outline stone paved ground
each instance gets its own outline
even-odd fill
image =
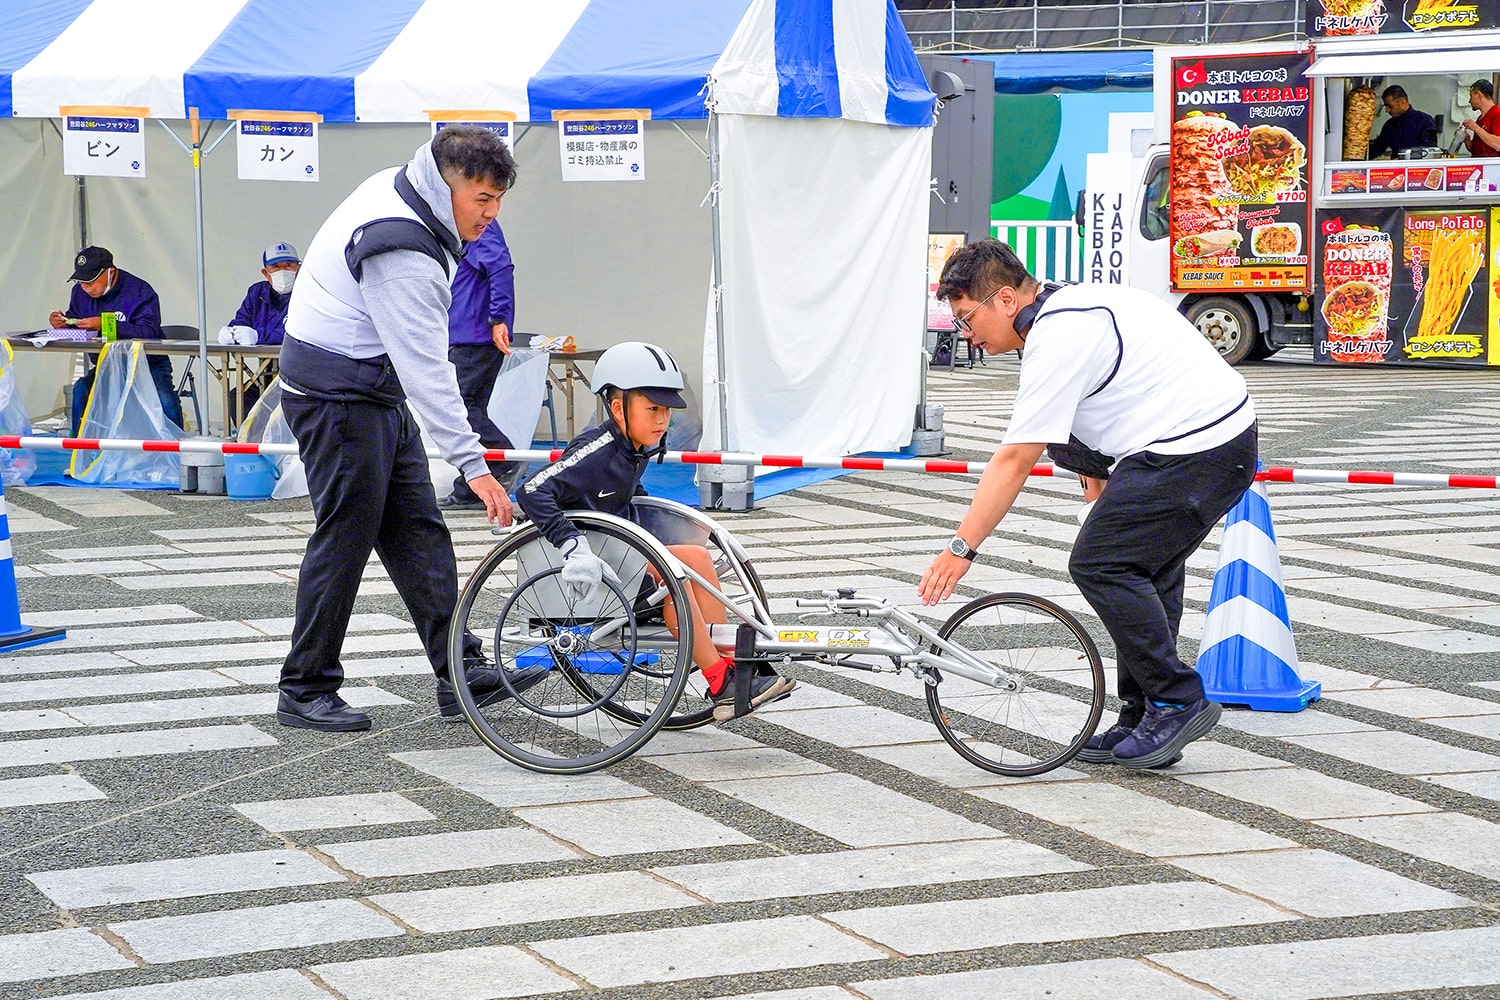
[[[280,728],[269,713],[309,516],[305,503],[236,503],[152,493],[23,488],[8,496],[27,622],[68,626],[69,640],[0,659],[0,997],[469,999],[583,993],[613,997],[1122,998],[1500,997],[1500,499],[1494,492],[1273,485],[1271,495],[1304,675],[1323,681],[1325,700],[1299,715],[1232,713],[1176,767],[1157,774],[1080,764],[1031,780],[1008,780],[966,766],[938,738],[910,680],[799,666],[800,691],[759,719],[658,739],[609,773],[563,780],[514,770],[481,747],[466,726],[436,720],[430,675],[383,570],[372,565],[347,647],[349,701],[372,709],[374,731],[337,737]],[[1418,470],[1500,469],[1500,406],[1492,373],[1326,371],[1292,360],[1247,368],[1262,411],[1263,456],[1274,464]],[[970,479],[864,473],[772,498],[729,520],[750,549],[776,608],[837,581],[882,589],[902,601],[963,510]],[[1052,596],[1103,634],[1065,575],[1077,487],[1038,479],[967,579],[968,593],[1015,588]],[[1014,364],[937,376],[952,448],[982,458],[1005,426]],[[1217,556],[1213,539],[1192,563],[1184,646],[1193,649]],[[452,519],[459,562],[472,566],[491,541],[476,516]]]

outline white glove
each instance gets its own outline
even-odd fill
[[[227,325],[218,332],[218,342],[223,345],[254,346],[259,338],[254,328],[242,325]]]
[[[573,601],[591,601],[605,578],[618,585],[620,581],[613,569],[593,553],[586,538],[579,534],[565,543],[562,550],[564,560],[561,575],[565,591]]]
[[[1085,524],[1097,500],[1085,503],[1077,512],[1076,517],[1080,524]]]

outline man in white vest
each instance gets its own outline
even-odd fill
[[[406,404],[414,404],[445,460],[459,469],[495,524],[512,523],[511,501],[489,471],[478,436],[470,427],[446,344],[450,283],[467,241],[475,241],[495,216],[516,175],[515,161],[498,137],[481,127],[449,127],[418,149],[407,166],[380,171],[361,184],[327,219],[308,248],[289,310],[280,359],[284,414],[299,446],[317,522],[300,569],[291,647],[282,668],[277,718],[284,725],[330,731],[368,730],[371,717],[349,706],[337,693],[343,679],[340,652],[362,574],[372,549],[379,555],[410,613],[436,674],[439,714],[457,718],[461,713],[449,679],[448,630],[457,599],[457,571],[449,533],[438,509],[419,429]],[[478,640],[470,636],[464,663],[469,689],[482,706],[508,696],[545,676],[545,668],[508,673],[484,660]]]

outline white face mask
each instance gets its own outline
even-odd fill
[[[285,294],[291,291],[296,280],[297,272],[289,270],[272,271],[269,280],[274,291],[279,294]]]

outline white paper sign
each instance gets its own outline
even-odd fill
[[[1130,183],[1131,157],[1116,153],[1089,153],[1086,157],[1084,215],[1085,243],[1082,280],[1086,283],[1129,285],[1129,246],[1132,194]]]
[[[303,181],[317,182],[319,178],[319,157],[318,124],[314,122],[243,120],[238,120],[238,177],[242,180]]]
[[[128,177],[143,178],[146,173],[146,151],[144,119],[84,115],[64,117],[64,174],[74,175]]]
[[[641,119],[570,120],[565,119],[559,122],[559,143],[563,181],[604,181],[645,180],[645,123]]]
[[[442,128],[460,125],[478,127],[487,129],[495,133],[512,153],[514,152],[514,123],[509,121],[433,121],[432,126],[432,134],[434,138]]]

